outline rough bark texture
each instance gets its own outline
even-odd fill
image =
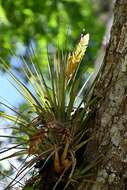
[[[104,60],[105,64],[102,76],[100,81],[97,86],[96,91],[97,96],[101,96],[102,98],[96,115],[94,131],[95,136],[94,143],[97,142],[96,144],[97,150],[95,149],[99,154],[103,152],[104,158],[98,169],[96,181],[100,182],[102,185],[93,185],[91,190],[127,190],[127,0],[116,0],[114,11],[114,21],[111,33],[111,38],[106,53]]]

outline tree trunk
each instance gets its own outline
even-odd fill
[[[99,182],[101,184],[94,184],[90,190],[127,190],[127,0],[116,0],[114,11],[114,20],[111,32],[111,38],[109,44],[107,48],[106,53],[104,60],[104,67],[101,79],[99,81],[95,91],[95,94],[101,98],[98,109],[96,113],[95,124],[93,131],[91,132],[95,134],[94,144],[93,142],[87,146],[91,146],[94,151],[104,155],[103,161],[99,165],[96,174],[96,182]],[[90,152],[91,149],[89,147],[89,153],[92,154],[91,157],[93,157],[93,151]]]

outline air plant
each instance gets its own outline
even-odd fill
[[[86,166],[80,163],[79,153],[83,151],[87,143],[92,137],[88,137],[88,128],[86,124],[90,114],[92,105],[95,100],[92,97],[92,91],[94,84],[88,85],[91,75],[82,87],[80,83],[82,77],[78,72],[81,61],[86,51],[89,40],[89,34],[81,35],[80,40],[74,51],[71,53],[66,52],[64,53],[58,49],[55,53],[52,54],[48,53],[48,69],[49,79],[48,83],[46,79],[43,75],[38,64],[33,61],[32,56],[29,56],[29,61],[31,62],[31,66],[29,66],[26,60],[22,56],[23,66],[23,71],[34,91],[32,91],[20,80],[16,77],[14,73],[10,70],[5,62],[2,58],[0,59],[4,68],[9,74],[12,80],[12,84],[23,97],[27,100],[29,117],[22,113],[20,113],[8,105],[3,105],[15,112],[15,115],[11,115],[1,112],[0,111],[0,116],[6,119],[13,121],[15,125],[11,127],[18,131],[17,136],[7,136],[10,138],[15,138],[16,145],[11,148],[21,148],[11,155],[3,158],[1,160],[10,158],[16,156],[27,155],[27,156],[17,173],[15,178],[11,182],[7,188],[14,187],[14,185],[18,183],[16,179],[24,172],[33,169],[36,171],[33,175],[22,188],[23,190],[32,189],[46,189],[46,182],[50,189],[58,189],[78,189],[78,185],[81,181],[86,173],[95,165],[97,161],[93,162]],[[10,149],[7,149],[3,151],[4,153]]]

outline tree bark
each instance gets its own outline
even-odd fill
[[[100,100],[98,109],[96,113],[95,124],[93,131],[91,132],[95,134],[94,144],[93,142],[87,146],[91,146],[94,151],[104,155],[103,161],[99,165],[96,174],[96,182],[99,182],[101,184],[94,184],[90,190],[127,190],[127,0],[116,0],[114,11],[114,20],[111,32],[111,36],[109,44],[107,48],[106,53],[104,60],[104,67],[101,78],[99,81],[95,90],[95,94],[101,98]],[[93,151],[89,147],[89,154],[92,154],[91,157],[93,157]]]

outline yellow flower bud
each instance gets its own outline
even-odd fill
[[[79,42],[74,52],[71,53],[73,54],[69,54],[67,62],[67,66],[66,73],[67,78],[69,78],[73,75],[76,70],[78,65],[81,61],[86,51],[89,41],[89,34],[87,34],[83,36],[82,35]]]

